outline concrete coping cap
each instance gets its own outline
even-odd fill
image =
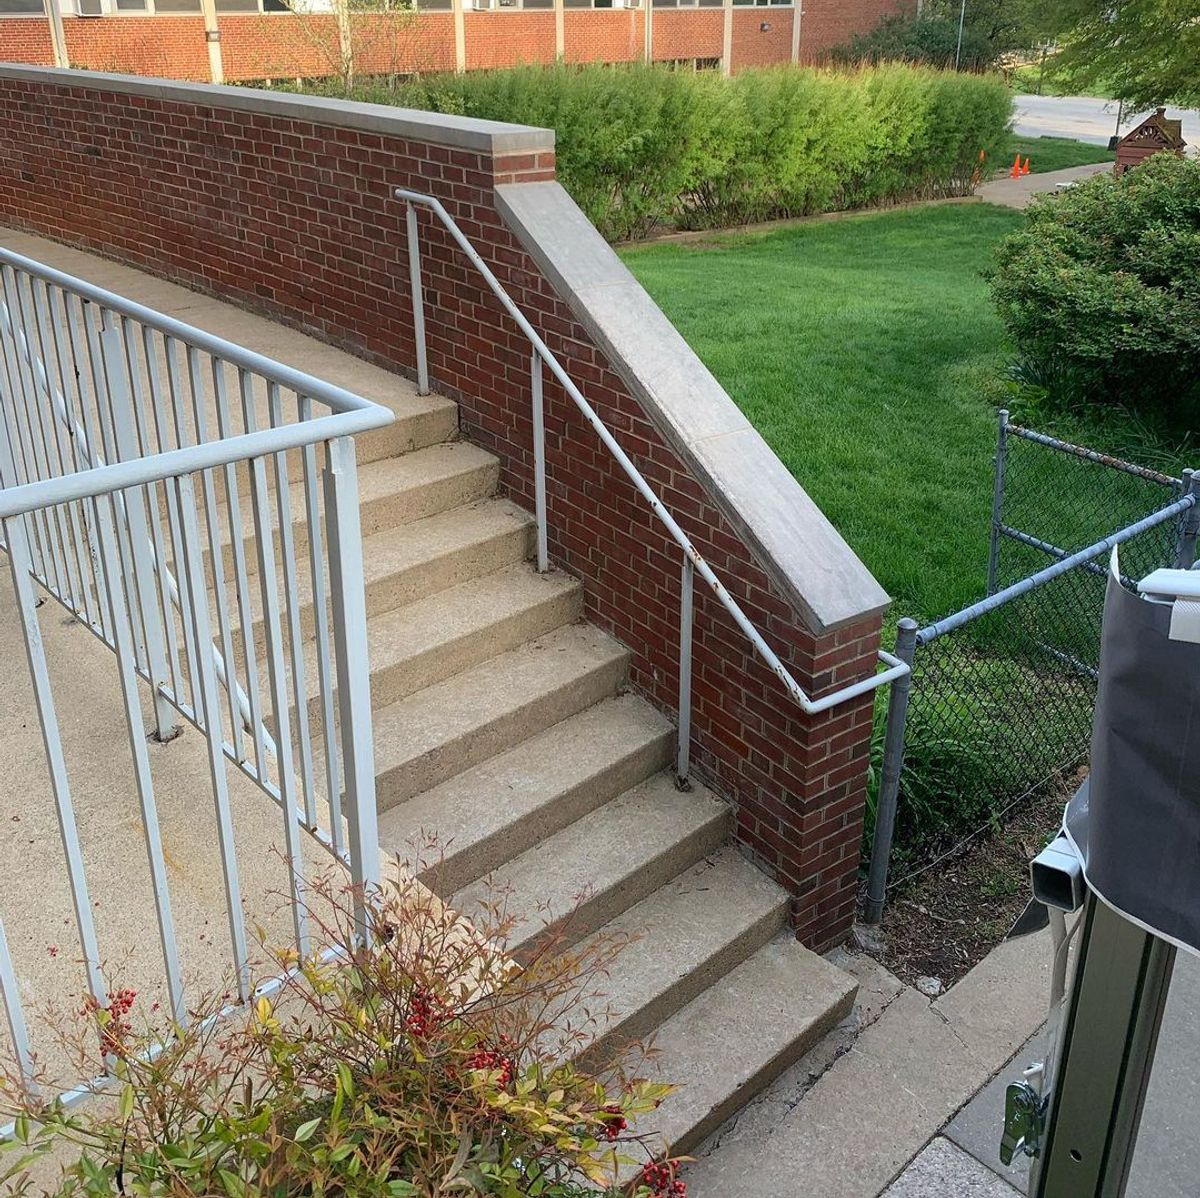
[[[305,121],[497,155],[554,151],[555,135],[552,129],[474,118],[245,87],[214,85],[107,73],[0,63],[0,79],[91,89]]]

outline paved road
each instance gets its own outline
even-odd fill
[[[1115,102],[1086,97],[1058,97],[1022,95],[1015,97],[1015,129],[1021,135],[1069,137],[1097,144],[1106,144],[1115,129],[1117,107]],[[1191,148],[1200,148],[1200,111],[1168,108],[1169,116],[1183,116],[1183,135]],[[1148,114],[1136,113],[1122,121],[1122,133],[1126,133]]]

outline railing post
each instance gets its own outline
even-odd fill
[[[1001,409],[998,414],[997,446],[995,458],[994,485],[989,547],[989,554],[987,574],[987,596],[995,592],[997,581],[1004,497],[1009,415],[1009,410]]]
[[[531,377],[536,529],[537,547],[537,571],[544,574],[549,568],[548,555],[548,537],[546,499],[543,363],[540,353],[535,348],[532,355]]]
[[[417,212],[415,204],[408,202],[406,212],[407,240],[414,334],[416,350],[418,382],[418,393],[425,396],[430,392],[429,382],[427,350]]]
[[[1196,502],[1184,515],[1175,567],[1181,569],[1190,569],[1195,565],[1197,537],[1200,532],[1200,475],[1188,468],[1183,473],[1183,493],[1193,496]]]
[[[681,577],[678,730],[676,773],[676,787],[681,790],[690,790],[690,745],[694,595],[694,567],[691,557],[684,556]]]
[[[349,436],[327,442],[324,481],[332,616],[345,791],[351,876],[355,891],[355,920],[358,934],[364,941],[369,931],[366,903],[380,879],[371,702],[368,666],[367,631],[358,485],[354,443]]]
[[[907,617],[898,622],[895,655],[911,668],[909,672],[892,681],[889,699],[882,769],[876,809],[876,816],[864,917],[866,924],[876,924],[881,920],[886,894],[887,877],[894,833],[900,779],[903,762],[907,714],[912,684],[911,670],[916,647],[917,622]]]

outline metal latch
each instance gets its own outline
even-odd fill
[[[1019,1153],[1031,1158],[1039,1155],[1045,1126],[1046,1101],[1028,1080],[1011,1082],[1006,1091],[1004,1131],[1002,1136],[999,1153],[1001,1161],[1005,1166],[1010,1166]]]

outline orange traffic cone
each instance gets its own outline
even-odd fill
[[[1018,152],[1010,171],[1010,177],[1015,178],[1019,177],[1021,173],[1021,158]]]
[[[1027,157],[1021,170],[1021,175],[1027,175],[1031,173],[1030,168],[1030,163]]]

